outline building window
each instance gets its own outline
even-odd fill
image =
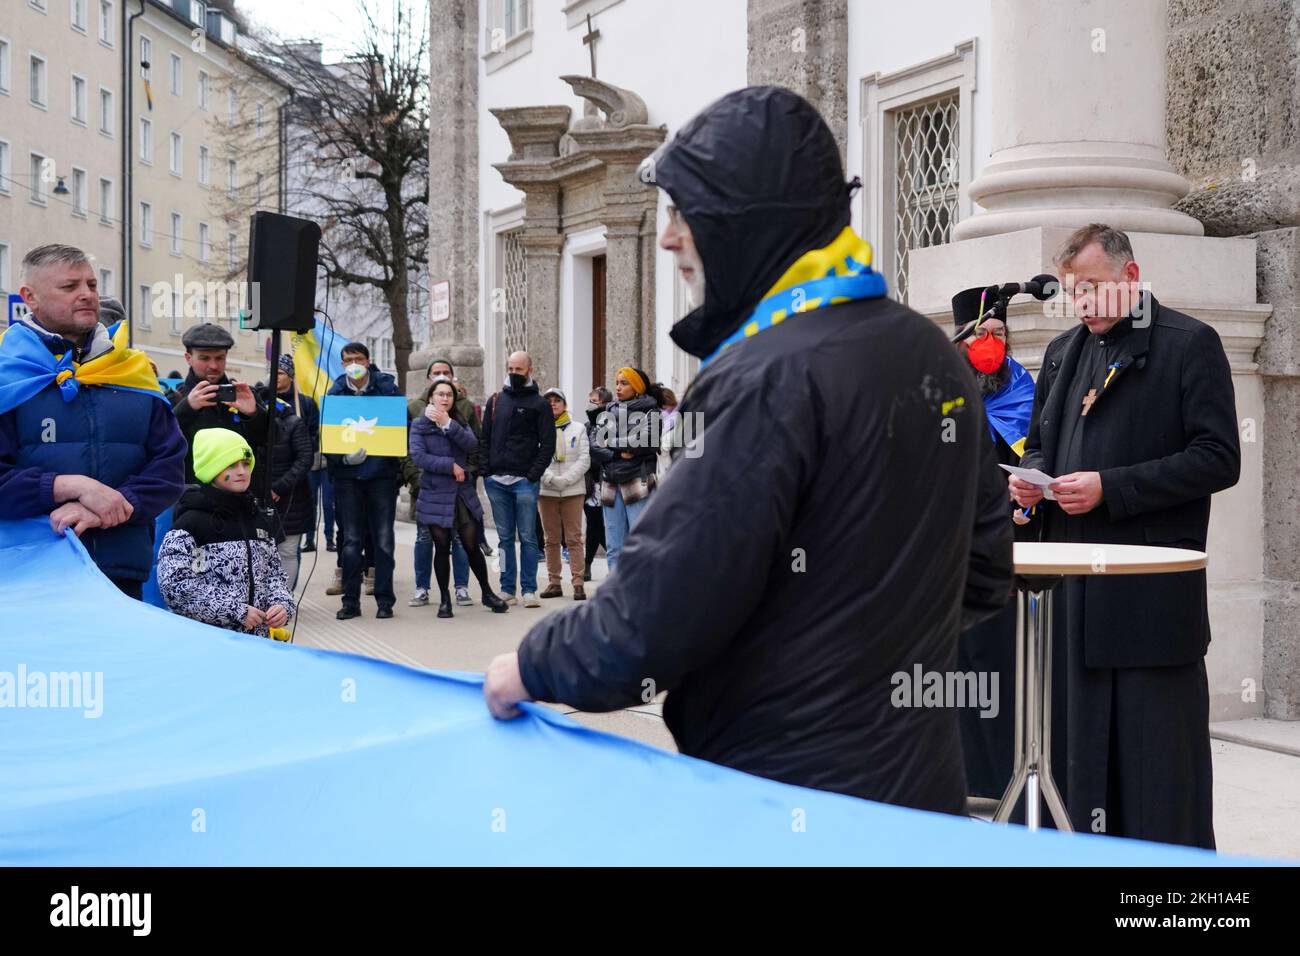
[[[531,51],[531,0],[489,0],[487,29],[484,55],[487,72],[491,73]]]
[[[99,39],[101,43],[110,46],[114,44],[115,29],[114,24],[114,7],[113,0],[99,0],[100,18],[99,23]]]
[[[84,77],[73,74],[71,80],[71,117],[74,123],[81,125],[86,124],[87,98],[87,84]]]
[[[205,71],[200,71],[198,75],[198,104],[200,110],[205,111],[209,110],[209,74]]]
[[[101,133],[112,137],[114,129],[114,120],[113,95],[111,90],[101,87],[99,91],[100,105],[100,121],[99,128]]]
[[[73,167],[72,172],[71,190],[73,206],[73,214],[84,217],[87,213],[88,201],[88,183],[85,170]]]
[[[99,181],[99,199],[100,223],[107,224],[112,224],[113,200],[113,184],[111,180],[101,177]]]
[[[527,274],[523,246],[521,240],[522,230],[513,230],[498,235],[501,276],[505,307],[504,324],[504,354],[509,355],[516,351],[525,350],[527,341]]]
[[[255,107],[255,116],[256,136],[261,139],[265,134],[264,105],[260,103]]]
[[[102,268],[99,274],[99,283],[98,292],[101,297],[115,295],[113,282],[114,276],[112,269]]]
[[[198,175],[199,183],[205,186],[210,185],[210,156],[208,147],[200,145],[198,153]]]
[[[512,39],[529,28],[530,22],[530,0],[504,0],[503,23],[507,40]]]
[[[228,184],[227,186],[228,198],[235,199],[237,195],[237,187],[238,177],[237,160],[231,158],[228,162]]]
[[[153,231],[152,206],[149,202],[141,201],[139,205],[140,214],[139,229],[139,242],[142,247],[152,247]]]
[[[227,119],[228,125],[233,126],[237,123],[238,117],[238,97],[235,89],[232,87],[227,89]]]
[[[174,288],[172,296],[172,313],[170,319],[170,333],[179,335],[182,331],[183,317],[183,306],[182,291]]]
[[[959,187],[957,172],[959,125],[959,106],[957,94],[953,94],[892,113],[894,128],[894,256],[891,265],[900,301],[906,302],[909,255],[911,250],[949,243],[958,217]]]
[[[136,314],[136,321],[140,328],[150,330],[154,303],[153,290],[151,284],[140,284],[139,289],[139,307]]]
[[[228,241],[227,246],[228,256],[227,263],[229,272],[234,273],[237,269],[237,235],[233,232],[228,232],[227,239]]]
[[[43,108],[47,107],[47,71],[45,58],[33,53],[29,57],[29,102],[33,105]]]
[[[47,13],[46,0],[29,0],[29,5],[42,13]]]
[[[190,5],[190,20],[201,27],[206,25],[206,7],[204,3],[199,0],[191,0]]]
[[[178,213],[172,212],[170,216],[170,254],[174,256],[181,256],[182,231],[182,216]]]
[[[10,144],[6,141],[0,140],[0,194],[6,195],[10,195]]]
[[[173,131],[170,135],[169,146],[169,165],[170,171],[173,175],[180,176],[183,171],[183,143],[181,134]]]
[[[8,94],[10,87],[10,77],[11,47],[9,41],[5,39],[0,39],[0,93]]]
[[[30,156],[29,165],[30,187],[30,201],[43,205],[47,204],[48,194],[48,184],[46,180],[47,170],[52,169],[53,164],[49,162],[44,155],[32,152]]]
[[[71,25],[74,29],[84,33],[86,29],[86,0],[70,0],[70,15]]]
[[[174,53],[169,55],[170,67],[170,91],[172,95],[177,96],[182,95],[182,62],[180,57]]]
[[[207,223],[200,223],[198,228],[199,258],[201,262],[207,262],[210,256],[209,227]]]
[[[152,122],[146,118],[141,116],[139,135],[139,157],[141,162],[152,165],[153,159]]]
[[[256,178],[256,206],[260,207],[263,203],[264,197],[264,173],[258,172]]]
[[[146,80],[150,79],[150,72],[152,61],[152,43],[149,37],[142,35],[139,42],[139,64],[141,77]]]
[[[976,41],[968,40],[955,46],[952,52],[887,75],[874,74],[861,80],[862,166],[867,182],[861,194],[863,227],[892,293],[900,302],[910,301],[910,251],[951,241],[956,222],[971,215],[971,206],[961,187],[972,177],[973,154],[970,121],[976,69]]]
[[[11,288],[10,269],[10,247],[8,243],[0,243],[0,291],[7,291]]]

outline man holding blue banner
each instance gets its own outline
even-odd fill
[[[33,249],[24,258],[21,292],[31,314],[11,326],[0,341],[0,518],[13,519],[47,515],[56,534],[72,528],[102,572],[123,592],[138,599],[152,564],[154,519],[177,500],[183,487],[187,446],[145,354],[127,347],[127,324],[107,328],[99,323],[99,300],[95,271],[82,250],[53,243]]]

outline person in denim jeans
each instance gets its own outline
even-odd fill
[[[624,366],[616,375],[615,400],[598,416],[591,458],[602,466],[602,499],[608,573],[613,573],[624,541],[647,506],[657,483],[657,460],[659,449],[658,421],[662,385],[650,382],[646,371]]]
[[[542,398],[532,376],[533,368],[527,352],[514,352],[507,362],[507,379],[503,389],[488,400],[483,420],[481,461],[484,465],[485,483],[502,551],[500,587],[507,604],[516,604],[516,592],[522,593],[524,606],[540,607],[536,583],[539,559],[536,520],[540,479],[554,456],[555,430],[549,403]],[[520,542],[520,555],[516,558],[515,543],[516,533]]]

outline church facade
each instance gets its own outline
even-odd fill
[[[1051,268],[1051,254],[1072,228],[1099,219],[1129,232],[1144,275],[1161,301],[1216,326],[1231,361],[1242,432],[1242,478],[1236,487],[1215,497],[1209,543],[1212,643],[1209,655],[1212,721],[1261,716],[1300,720],[1300,508],[1291,491],[1300,456],[1300,125],[1290,109],[1256,109],[1258,98],[1294,97],[1294,51],[1284,45],[1299,25],[1288,3],[1270,0],[1243,10],[1227,0],[1096,0],[1067,7],[1028,0],[924,0],[901,7],[847,0],[431,0],[430,286],[441,286],[417,368],[436,355],[451,359],[477,402],[501,386],[507,354],[522,347],[532,354],[542,388],[559,385],[577,408],[622,365],[637,365],[681,394],[697,367],[667,336],[688,307],[670,255],[656,248],[667,201],[635,176],[638,164],[711,100],[748,83],[777,83],[802,93],[820,109],[840,142],[847,175],[863,182],[853,201],[854,226],[871,244],[892,294],[940,323],[950,322],[949,296],[970,285],[1023,280]],[[1014,355],[1035,374],[1046,343],[1068,327],[1068,319],[1017,303],[1009,314]],[[1104,84],[1079,82],[1098,63],[1106,64]]]

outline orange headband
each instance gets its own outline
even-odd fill
[[[642,395],[646,390],[646,383],[636,370],[630,367],[623,367],[617,371],[626,377],[629,383],[633,388],[636,395]]]

